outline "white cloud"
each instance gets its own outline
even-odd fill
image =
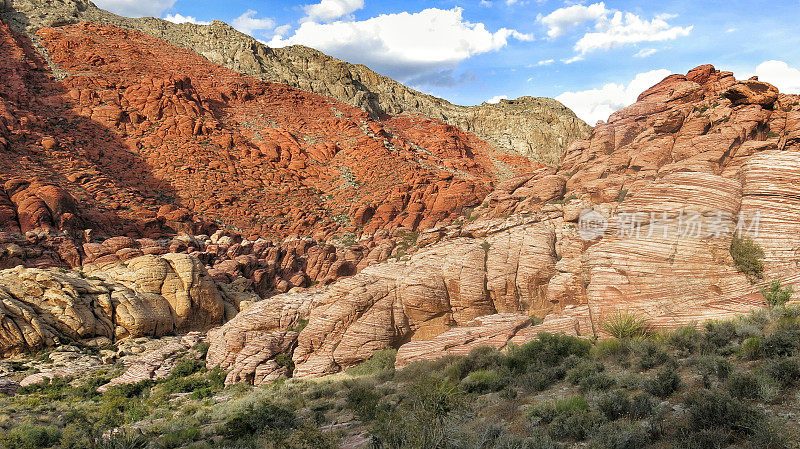
[[[364,7],[364,0],[321,0],[320,3],[308,5],[305,5],[303,8],[307,15],[300,22],[308,21],[327,22],[347,16]]]
[[[259,13],[257,11],[250,9],[231,22],[231,26],[243,33],[247,34],[251,34],[255,31],[260,30],[270,30],[275,26],[275,22],[269,18],[258,18],[254,17]]]
[[[726,31],[726,33],[732,33],[738,30],[739,29],[734,27],[732,28],[728,28]]]
[[[582,119],[593,126],[598,120],[606,120],[614,112],[635,102],[639,94],[662,80],[672,73],[667,69],[659,69],[637,74],[634,79],[627,84],[608,83],[599,88],[574,92],[564,92],[555,98],[571,109]]]
[[[481,0],[480,3],[481,6],[487,7],[491,7],[493,3],[492,2],[492,1],[485,0]]]
[[[200,25],[208,25],[212,22],[208,21],[202,21],[198,20],[194,17],[190,16],[184,16],[180,14],[167,14],[163,19],[171,22],[180,24],[181,23],[190,23]]]
[[[492,104],[496,104],[498,103],[502,100],[507,100],[509,96],[505,95],[497,95],[486,100],[486,103]]]
[[[574,5],[558,9],[554,11],[546,16],[539,16],[538,20],[548,27],[547,33],[549,37],[554,38],[561,36],[569,29],[589,21],[600,19],[609,13],[602,1],[588,6],[580,5]]]
[[[633,55],[634,57],[643,58],[650,56],[656,53],[659,50],[652,48],[648,48],[650,49],[643,49],[639,50],[636,54]]]
[[[511,38],[526,41],[532,40],[533,36],[504,28],[491,32],[481,23],[471,23],[463,19],[461,7],[448,10],[432,8],[413,13],[384,14],[362,21],[340,21],[324,24],[313,22],[303,22],[289,38],[274,36],[269,46],[280,47],[297,44],[306,45],[350,62],[365,64],[374,70],[402,80],[414,78],[446,69],[454,68],[458,63],[475,55],[497,50],[506,46]]]
[[[644,20],[634,14],[617,11],[610,17],[604,17],[598,20],[595,26],[595,32],[586,33],[575,45],[574,49],[582,55],[598,50],[606,50],[628,44],[643,42],[652,42],[670,40],[689,35],[694,26],[685,27],[671,26],[665,21],[671,16],[663,16],[657,17],[650,21]]]
[[[275,28],[273,32],[277,36],[283,36],[291,30],[291,25],[287,24],[286,25],[282,25]]]
[[[132,17],[141,17],[145,16],[160,17],[164,12],[175,4],[177,0],[96,0],[95,3],[98,7],[123,16]]]
[[[547,33],[550,38],[556,38],[563,35],[569,30],[581,25],[592,23],[592,30],[585,32],[581,38],[575,43],[574,50],[578,53],[574,57],[563,60],[567,64],[581,60],[586,54],[599,50],[606,50],[625,45],[643,42],[655,42],[675,39],[689,34],[694,26],[683,27],[670,25],[667,21],[677,16],[666,14],[657,15],[650,21],[632,13],[607,8],[603,2],[587,5],[576,5],[560,8],[545,16],[538,16],[537,20],[548,28]]]
[[[539,66],[543,66],[552,65],[550,64],[554,63],[554,59],[549,59],[545,60],[542,60],[538,61],[536,65]]]
[[[789,66],[786,62],[775,60],[768,60],[758,65],[755,70],[755,74],[758,76],[760,81],[764,81],[777,86],[780,92],[788,94],[800,94],[800,69]]]

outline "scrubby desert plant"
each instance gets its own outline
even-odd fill
[[[730,253],[734,261],[734,264],[737,270],[746,275],[751,282],[755,282],[763,277],[763,264],[764,252],[752,239],[745,237],[734,235],[729,248]]]
[[[609,334],[618,339],[628,339],[646,336],[650,330],[650,326],[647,319],[632,312],[620,310],[612,313],[606,316],[601,324],[601,328]]]
[[[760,288],[761,293],[768,305],[773,307],[778,306],[782,306],[790,300],[794,292],[792,286],[790,285],[784,288],[782,287],[782,283],[780,279],[776,279],[771,281],[768,286],[764,286]]]

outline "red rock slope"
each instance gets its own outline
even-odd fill
[[[6,158],[0,159],[0,172],[6,181],[0,203],[5,210],[0,228],[23,232],[41,226],[79,231],[91,227],[112,234],[146,235],[159,232],[181,231],[199,232],[203,226],[193,222],[193,216],[232,227],[246,233],[282,239],[290,235],[326,238],[347,231],[357,233],[400,227],[428,227],[459,215],[463,207],[477,204],[502,175],[495,165],[503,166],[503,177],[530,166],[524,158],[501,158],[484,142],[455,128],[425,119],[410,119],[385,125],[342,103],[282,85],[260,82],[212,64],[199,56],[138,32],[86,23],[54,29],[41,29],[38,33],[53,62],[67,74],[61,82],[50,78],[44,61],[30,50],[31,46],[0,24],[0,53],[3,63],[0,136]]]

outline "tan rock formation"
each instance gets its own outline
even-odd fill
[[[38,350],[61,342],[80,341],[103,337],[113,340],[127,337],[158,336],[194,330],[205,330],[223,322],[225,309],[223,295],[196,258],[185,254],[168,254],[161,257],[148,255],[135,258],[124,264],[83,267],[88,277],[81,273],[62,269],[30,269],[19,267],[0,271],[0,356]]]

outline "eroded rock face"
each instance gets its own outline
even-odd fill
[[[85,275],[75,271],[52,269],[32,269],[19,267],[0,271],[0,352],[3,356],[38,350],[61,342],[82,341],[103,337],[113,340],[129,337],[150,336],[154,337],[197,330],[206,330],[223,322],[225,317],[225,297],[196,258],[185,254],[167,254],[158,257],[149,255],[132,259],[124,264],[102,267],[84,266]]]
[[[504,346],[510,341],[521,345],[543,330],[583,336],[603,336],[602,323],[608,315],[623,309],[646,317],[654,327],[669,327],[735,316],[765,305],[757,287],[735,269],[729,249],[733,233],[750,235],[765,251],[765,279],[779,278],[798,289],[797,199],[800,195],[794,182],[800,167],[800,96],[779,95],[772,105],[755,96],[735,101],[723,94],[738,84],[731,74],[703,65],[684,75],[673,75],[642,94],[637,103],[612,115],[607,123],[598,125],[590,139],[573,143],[560,170],[546,168],[501,182],[471,214],[475,221],[457,226],[434,228],[419,235],[418,250],[405,260],[371,266],[353,277],[302,297],[305,311],[293,315],[309,322],[297,335],[293,355],[296,377],[316,376],[335,372],[367,358],[375,349],[398,347],[397,366],[450,354],[464,354],[477,345]],[[242,323],[275,322],[276,310],[253,308],[222,327],[245,341],[251,333]],[[579,225],[587,209],[605,225],[598,234],[586,235]],[[275,353],[272,349],[249,358],[266,366]],[[225,331],[211,337],[219,349],[226,346]],[[239,372],[255,372],[259,367],[232,362]],[[291,294],[279,297],[285,302],[301,301]],[[545,319],[540,325],[531,325],[530,315]],[[761,218],[756,229],[752,227],[755,216]]]
[[[138,30],[175,45],[195,51],[213,63],[265,81],[287,84],[300,89],[329,97],[362,109],[375,118],[405,114],[419,114],[451,124],[473,133],[500,149],[552,165],[557,162],[570,141],[587,136],[590,128],[570,110],[554,99],[528,97],[468,107],[454,105],[444,100],[411,89],[362,65],[350,64],[304,46],[291,46],[283,48],[271,48],[221,22],[215,21],[209,25],[177,24],[154,18],[129,19],[109,13],[84,0],[45,2],[38,0],[15,0],[13,10],[5,14],[6,20],[23,30],[34,32],[40,28],[58,26],[85,21]],[[115,118],[117,110],[110,110],[103,117]]]

